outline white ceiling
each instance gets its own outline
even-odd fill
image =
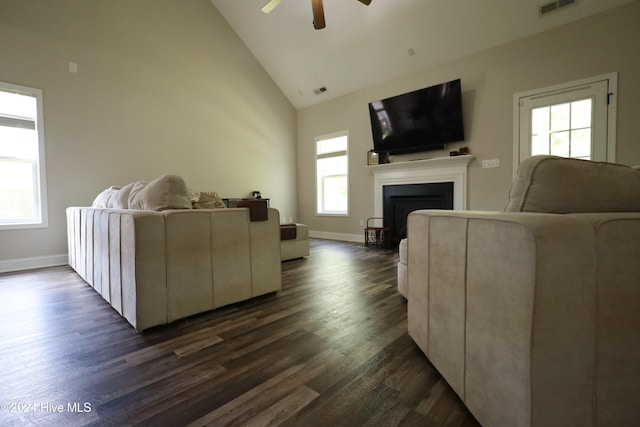
[[[263,14],[260,9],[269,0],[211,0],[216,7],[295,107],[302,108],[361,89],[546,30],[635,0],[578,0],[575,4],[540,17],[538,7],[553,0],[372,0],[371,5],[365,6],[356,0],[323,0],[327,27],[319,31],[313,28],[311,0],[284,0],[270,15]],[[314,89],[325,86],[327,91],[319,95],[314,95]],[[409,49],[416,53],[410,56]]]

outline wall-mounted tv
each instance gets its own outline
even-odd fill
[[[374,151],[379,153],[396,154],[436,150],[445,148],[447,142],[464,141],[461,88],[461,79],[451,81],[433,86],[385,99],[369,103],[369,108],[374,144]]]

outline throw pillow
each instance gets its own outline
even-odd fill
[[[98,208],[107,208],[111,207],[112,199],[117,192],[121,188],[116,186],[111,186],[100,193],[94,200],[91,207]]]
[[[141,181],[137,181],[133,183],[132,182],[132,187],[129,193],[128,199],[127,200],[127,204],[130,210],[131,209],[135,209],[133,204],[135,199],[140,191],[147,185],[148,185],[148,182]]]
[[[226,208],[226,206],[222,200],[216,192],[207,192],[191,191],[191,197],[192,207],[195,209],[209,209]]]
[[[132,189],[135,183],[131,183],[126,185],[118,190],[116,192],[110,200],[112,206],[111,207],[117,209],[128,209],[129,204],[128,203],[128,199],[130,195]]]
[[[181,176],[166,174],[147,184],[139,181],[133,184],[128,200],[129,209],[150,210],[158,211],[172,209],[191,209],[191,202],[186,184]]]

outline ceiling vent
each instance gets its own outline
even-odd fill
[[[318,88],[314,90],[314,94],[317,95],[321,94],[327,91],[327,88],[323,86],[323,87]]]
[[[555,0],[550,2],[549,2],[539,6],[539,13],[541,17],[547,14],[576,3],[577,0]]]

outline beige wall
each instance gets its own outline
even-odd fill
[[[164,173],[175,173],[183,176],[190,187],[199,190],[217,191],[224,197],[243,197],[259,189],[285,217],[296,217],[296,145],[296,113],[292,106],[208,0],[1,0],[0,5],[0,81],[43,89],[49,222],[47,229],[0,231],[0,265],[17,259],[60,256],[66,253],[66,224],[63,213],[67,206],[89,205],[100,191],[110,185],[122,185],[135,180],[150,180]],[[78,63],[78,74],[68,72],[68,61]]]
[[[373,215],[373,177],[366,168],[366,152],[373,147],[367,106],[369,102],[457,78],[462,79],[466,142],[452,146],[468,146],[476,159],[470,164],[468,208],[476,210],[503,210],[512,178],[513,126],[513,95],[516,93],[618,71],[618,90],[617,162],[640,166],[640,139],[636,133],[640,116],[640,56],[637,51],[640,40],[640,1],[629,5],[553,30],[401,78],[318,105],[298,111],[298,207],[300,220],[308,224],[313,231],[361,236],[363,228],[358,222]],[[350,134],[350,218],[315,217],[314,137],[347,129]],[[499,158],[501,167],[496,169],[481,169],[481,160]]]

